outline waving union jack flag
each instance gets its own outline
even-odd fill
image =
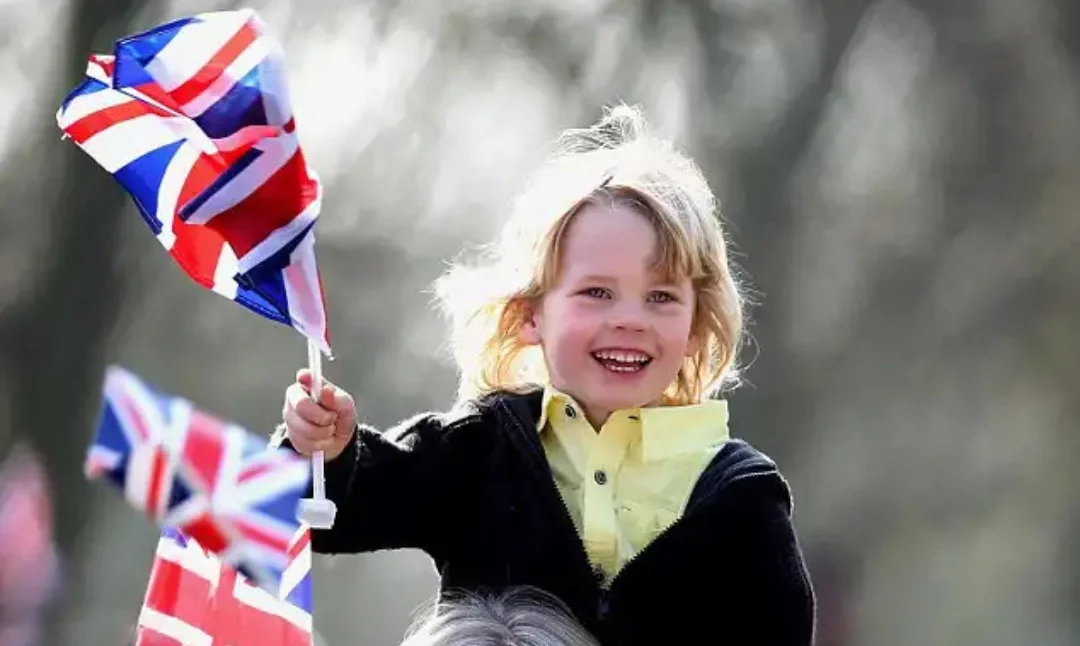
[[[179,20],[118,41],[112,55],[91,55],[84,81],[67,96],[56,116],[60,128],[128,191],[155,236],[187,274],[198,283],[269,319],[294,327],[329,353],[324,296],[315,259],[313,228],[320,209],[321,187],[300,149],[284,77],[283,56],[252,10],[207,13]]]
[[[174,528],[166,527],[159,542],[137,629],[136,646],[214,645],[229,646],[310,646],[313,641],[310,530],[304,527],[296,534],[289,548],[289,562],[277,597],[251,585],[228,566]]]
[[[104,406],[95,440],[89,449],[86,466],[89,478],[105,478],[122,489],[129,503],[164,525],[172,525],[266,589],[277,593],[289,561],[288,548],[300,525],[296,518],[297,505],[310,482],[310,463],[289,451],[267,449],[266,443],[238,426],[227,424],[196,409],[184,399],[162,395],[125,370],[112,366],[107,372],[104,390]]]

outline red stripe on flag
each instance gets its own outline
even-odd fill
[[[105,73],[110,79],[114,77],[115,60],[115,56],[111,55],[92,55],[89,56],[89,62],[100,66]]]
[[[249,23],[245,23],[238,32],[229,39],[193,77],[169,93],[173,100],[180,105],[186,104],[193,100],[206,91],[244,51],[252,45],[259,36]]]
[[[224,242],[220,235],[211,229],[185,223],[176,213],[172,213],[172,226],[176,239],[170,253],[181,265],[193,280],[207,288],[212,288]],[[204,191],[223,172],[223,166],[212,157],[204,154],[199,157],[186,177],[177,200],[177,210],[189,201]]]
[[[157,632],[150,628],[140,626],[137,630],[135,646],[185,646],[180,640],[172,638]]]
[[[234,159],[220,155],[211,156],[206,154],[201,154],[187,175],[177,199],[177,210],[181,208],[204,191],[220,176]]]
[[[180,107],[168,93],[156,82],[149,82],[136,86],[132,86],[132,89],[140,92],[151,99],[174,111],[178,116],[182,114]]]
[[[213,288],[218,265],[225,242],[218,233],[207,227],[187,224],[173,212],[172,228],[176,238],[170,253],[194,281],[207,288]],[[186,177],[177,200],[178,209],[205,190],[220,175],[225,165],[217,158],[205,154],[200,156]]]
[[[229,546],[230,542],[228,535],[214,516],[208,512],[203,512],[192,520],[182,523],[179,526],[183,533],[195,539],[199,545],[214,554],[221,554]]]
[[[189,415],[188,430],[183,447],[182,457],[187,473],[193,476],[199,489],[208,496],[212,495],[216,487],[221,465],[224,459],[226,438],[225,431],[225,424],[212,416],[193,408]]]
[[[145,418],[139,405],[133,401],[127,392],[122,392],[117,394],[116,398],[126,417],[126,421],[130,422],[133,426],[132,430],[136,433],[140,441],[148,441],[151,437],[152,431],[149,423]]]
[[[274,469],[274,464],[263,462],[258,462],[243,469],[237,477],[237,483],[242,484],[255,478],[265,473]]]
[[[166,497],[170,490],[165,484],[168,479],[168,456],[162,447],[154,447],[151,459],[151,472],[149,476],[149,489],[147,495],[147,510],[155,518],[162,518],[167,510],[168,501]]]
[[[90,114],[67,126],[64,130],[75,142],[81,144],[103,131],[117,124],[146,115],[154,115],[166,117],[173,116],[168,112],[152,105],[135,100],[131,100],[124,103],[104,108]]]
[[[304,550],[310,543],[310,531],[306,530],[301,532],[296,541],[290,545],[287,553],[289,562],[295,561]]]
[[[224,243],[220,235],[208,228],[185,224],[178,218],[173,221],[173,231],[177,238],[169,252],[193,280],[204,287],[213,288],[215,274]]]
[[[222,234],[239,259],[243,257],[277,230],[287,225],[317,198],[316,182],[308,175],[306,162],[299,148],[288,161],[248,196],[237,204],[210,219],[207,225]]]
[[[310,646],[311,639],[308,633],[282,617],[247,605],[234,596],[237,573],[227,566],[222,566],[217,587],[202,577],[186,569],[182,565],[159,557],[155,559],[144,606],[211,635],[215,646]],[[170,645],[176,643],[144,627],[140,627],[139,646]]]
[[[286,553],[289,547],[289,542],[292,537],[283,537],[279,534],[265,529],[255,524],[246,521],[241,517],[232,517],[233,527],[241,533],[246,541],[262,546],[276,553]]]

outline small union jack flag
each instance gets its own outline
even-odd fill
[[[184,399],[162,395],[122,368],[109,367],[104,384],[104,405],[96,436],[87,454],[86,469],[89,478],[105,478],[123,490],[128,502],[161,524],[174,526],[266,589],[277,592],[289,560],[287,547],[300,526],[296,516],[298,504],[311,480],[310,464],[293,452],[267,449],[265,442],[243,429],[201,412]]]
[[[159,542],[136,632],[136,646],[174,646],[178,644],[209,646],[311,646],[313,637],[310,529],[302,526],[289,546],[289,563],[276,596],[250,584],[234,570],[173,527],[166,527]]]
[[[117,41],[113,55],[91,55],[84,81],[67,96],[57,114],[59,128],[108,172],[130,194],[152,233],[194,281],[269,319],[295,327],[328,354],[330,350],[323,291],[315,259],[313,228],[321,206],[321,184],[306,162],[299,145],[284,76],[283,55],[252,10],[207,13],[180,20]]]

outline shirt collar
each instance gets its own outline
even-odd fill
[[[727,402],[720,400],[707,400],[697,404],[682,406],[663,406],[616,410],[609,419],[608,425],[617,419],[623,419],[640,427],[642,461],[661,460],[684,454],[697,452],[722,444],[729,439]],[[545,387],[537,428],[542,432],[550,419],[557,419],[570,409],[584,421],[584,411],[572,397],[549,385]]]

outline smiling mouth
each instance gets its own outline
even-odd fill
[[[591,356],[607,370],[618,373],[633,373],[641,371],[652,361],[652,357],[642,352],[619,350],[602,350],[591,353]]]

